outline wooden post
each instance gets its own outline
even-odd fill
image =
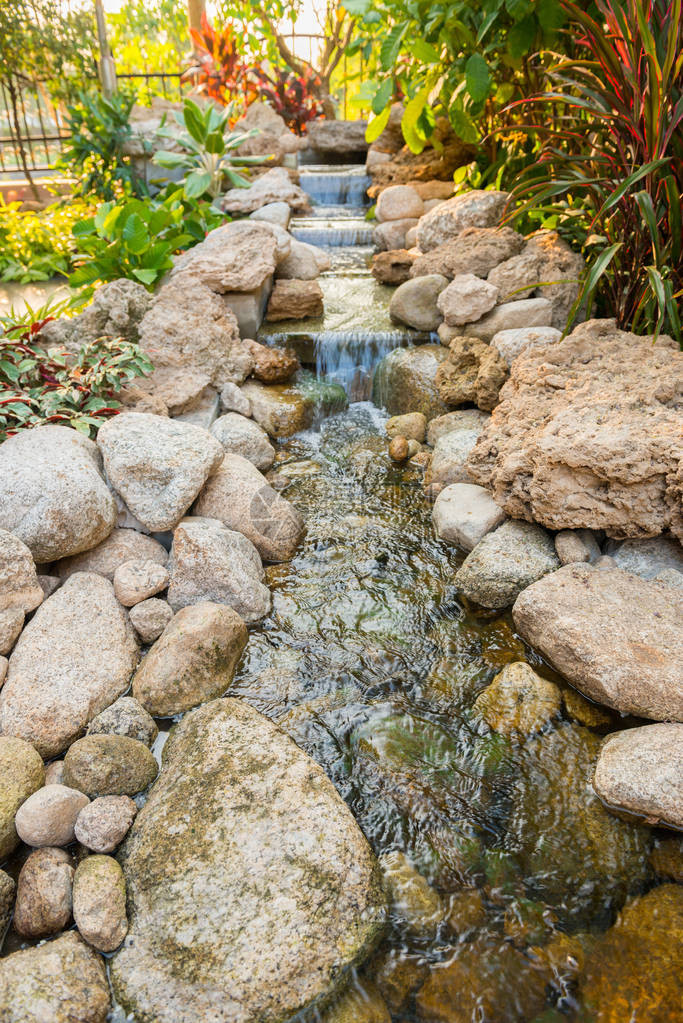
[[[100,80],[103,94],[106,99],[110,99],[116,90],[117,85],[114,61],[107,41],[105,15],[101,0],[95,0],[95,6],[99,51],[99,62]]]
[[[201,31],[202,16],[205,11],[205,0],[188,0],[187,4],[188,12],[188,24],[190,29]]]

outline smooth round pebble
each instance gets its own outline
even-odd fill
[[[156,777],[158,772],[157,762],[147,746],[141,742],[126,736],[101,734],[87,736],[74,743],[67,752],[65,759],[65,779],[70,785],[93,798],[105,795],[134,795],[146,789]]]
[[[126,913],[126,885],[122,869],[116,860],[108,856],[93,855],[82,860],[76,871],[73,887],[73,913],[75,922],[82,937],[95,948],[102,952],[111,952],[119,946],[127,934],[128,924]]]
[[[131,560],[119,566],[115,571],[113,581],[115,594],[120,603],[127,607],[131,607],[156,594],[166,589],[169,583],[169,574],[166,568],[152,560]]]
[[[87,731],[87,735],[98,734],[105,734],[122,735],[139,741],[150,747],[154,744],[158,734],[158,728],[152,717],[136,699],[132,697],[125,696],[120,698],[91,721]]]
[[[146,644],[151,644],[160,636],[173,617],[174,613],[167,601],[153,597],[143,601],[132,607],[129,613],[130,620],[141,641]]]
[[[409,448],[408,441],[403,435],[396,435],[391,441],[389,447],[389,455],[391,459],[398,462],[406,460],[409,456]]]
[[[9,736],[0,736],[0,863],[15,849],[19,842],[15,825],[15,816],[22,803],[33,793],[44,785],[45,771],[42,759],[34,747],[24,740]]]
[[[28,846],[39,847],[51,846],[56,847],[66,846],[74,841],[74,824],[79,813],[90,801],[83,792],[63,784],[49,784],[40,789],[28,798],[17,811],[15,824],[18,835]]]
[[[126,836],[137,813],[137,806],[129,796],[105,796],[96,798],[80,812],[75,825],[75,834],[78,841],[93,852],[103,854],[113,852]]]
[[[74,870],[71,857],[62,849],[46,847],[35,850],[29,855],[19,874],[13,925],[18,934],[26,938],[43,938],[60,931],[69,924],[72,914],[72,889]]]

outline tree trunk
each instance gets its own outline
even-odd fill
[[[188,22],[189,28],[197,31],[201,31],[202,16],[205,12],[205,0],[188,0],[187,4],[188,14]]]

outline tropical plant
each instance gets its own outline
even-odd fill
[[[5,325],[5,332],[0,338],[0,442],[22,430],[48,423],[70,426],[89,436],[94,436],[104,420],[116,414],[122,406],[115,396],[132,379],[150,373],[153,367],[145,353],[136,345],[121,338],[101,338],[89,343],[75,356],[64,349],[43,350],[40,345],[40,331],[49,317],[30,324]]]
[[[148,72],[163,72],[183,66],[187,51],[187,5],[179,3],[175,0],[125,0],[116,11],[106,10],[106,18],[108,39],[116,59],[117,70],[137,71],[143,68]],[[164,96],[163,86],[151,78],[145,84],[145,91]]]
[[[59,202],[51,205],[40,211],[24,210],[21,201],[7,204],[0,198],[0,281],[16,281],[23,284],[35,281],[46,280],[58,274],[67,275],[71,269],[76,246],[71,231],[74,223],[88,214],[91,208],[83,201]]]
[[[323,115],[323,106],[316,94],[321,86],[319,76],[311,69],[305,69],[303,74],[297,74],[291,70],[277,69],[270,74],[263,70],[259,70],[260,87],[259,95],[268,102],[283,119],[287,127],[299,135],[303,135],[309,122]]]
[[[130,114],[136,99],[135,93],[120,91],[107,100],[100,92],[88,93],[84,91],[80,93],[78,102],[68,108],[69,143],[57,165],[72,175],[76,171],[80,177],[74,194],[95,196],[108,201],[124,193],[138,195],[146,193],[145,182],[136,174],[134,162],[125,149],[131,135]]]
[[[615,316],[619,325],[640,332],[665,330],[682,340],[678,304],[683,296],[683,69],[681,0],[597,0],[599,21],[568,0],[561,0],[563,9],[570,15],[580,52],[579,59],[559,58],[547,69],[547,90],[525,103],[523,109],[534,116],[527,129],[543,144],[540,159],[521,176],[513,192],[520,203],[513,216],[522,217],[531,213],[554,217],[557,228],[582,244],[589,266],[577,308],[597,296],[607,314]]]
[[[192,65],[183,73],[183,80],[191,79],[197,88],[198,92],[223,105],[240,103],[240,113],[257,97],[251,66],[241,53],[246,29],[233,20],[228,20],[219,27],[214,27],[203,12],[201,22],[201,30],[190,29],[194,50]]]
[[[227,181],[233,186],[247,187],[250,181],[237,171],[237,167],[264,163],[266,156],[238,156],[234,153],[246,140],[258,133],[255,129],[245,132],[229,130],[229,124],[234,112],[232,106],[220,111],[211,104],[203,109],[189,99],[184,102],[183,111],[175,114],[178,124],[186,130],[179,136],[161,128],[160,132],[178,143],[182,148],[182,152],[158,151],[152,159],[155,164],[168,169],[181,169],[187,172],[184,182],[184,194],[187,199],[194,199],[205,196],[215,199],[221,194]]]

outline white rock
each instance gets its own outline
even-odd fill
[[[223,412],[235,412],[246,417],[251,417],[252,412],[251,407],[251,403],[247,397],[236,384],[229,382],[223,386],[220,396],[220,404]]]
[[[162,591],[167,588],[169,581],[169,573],[165,567],[150,560],[131,560],[118,567],[114,576],[114,589],[117,599],[126,607],[132,607]]]
[[[68,845],[74,841],[75,837],[74,827],[79,813],[90,802],[86,794],[62,784],[48,784],[31,795],[22,805],[17,812],[15,822],[17,832],[22,841],[33,847],[60,847]]]
[[[485,535],[502,523],[506,517],[504,512],[495,502],[485,488],[470,483],[458,483],[447,487],[438,495],[432,513],[433,522],[438,536],[443,540],[455,543],[466,551],[471,551]]]
[[[498,299],[498,289],[480,278],[472,274],[459,274],[453,280],[440,294],[437,303],[439,309],[443,315],[446,323],[451,326],[459,326],[479,320],[495,306]]]
[[[221,444],[225,451],[238,454],[250,461],[259,470],[264,472],[271,468],[274,462],[276,453],[265,430],[251,419],[234,412],[230,412],[220,417],[211,428],[211,433]]]
[[[519,354],[527,348],[533,346],[551,344],[561,339],[562,331],[547,325],[546,327],[531,327],[515,328],[499,331],[491,340],[491,345],[497,349],[509,366]]]
[[[504,303],[496,307],[479,321],[467,325],[464,332],[469,336],[475,336],[486,342],[490,342],[498,333],[505,330],[543,326],[550,326],[553,312],[552,302],[544,298],[534,298],[512,302]]]
[[[394,185],[386,188],[381,192],[376,205],[376,218],[379,223],[414,218],[419,219],[425,211],[423,201],[414,188],[409,185]]]

